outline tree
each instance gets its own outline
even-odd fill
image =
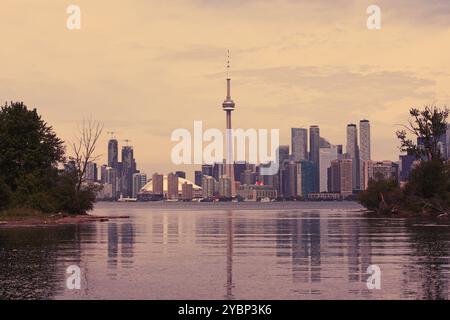
[[[67,169],[71,167],[65,161],[63,141],[58,138],[52,128],[43,121],[35,109],[30,110],[21,102],[13,102],[9,105],[5,104],[0,111],[0,210],[15,208],[20,209],[30,209],[43,213],[57,213],[82,214],[92,209],[98,187],[93,184],[83,185],[83,179],[89,161],[94,161],[95,146],[101,133],[101,125],[95,125],[92,121],[83,123],[79,142],[75,146],[75,157],[71,158],[74,170],[59,170],[58,166],[63,163]]]
[[[435,160],[442,160],[442,156],[439,144],[441,137],[446,134],[447,128],[447,120],[449,113],[449,109],[445,107],[441,109],[433,105],[431,106],[427,106],[422,110],[415,108],[410,109],[410,115],[412,119],[410,120],[408,125],[403,125],[404,129],[396,131],[396,134],[401,143],[400,150],[404,152],[413,152],[418,159]],[[418,145],[408,138],[408,132],[421,141],[421,145]]]
[[[358,201],[364,206],[368,209],[380,213],[392,213],[393,210],[402,198],[401,191],[396,180],[390,179],[385,180],[381,179],[377,180],[371,179],[368,183],[368,188],[362,192],[358,195]]]
[[[5,104],[0,110],[0,171],[6,184],[7,184],[13,193],[16,190],[19,177],[22,177],[28,174],[44,179],[48,176],[49,171],[55,168],[57,164],[64,160],[64,152],[63,141],[57,137],[52,127],[42,120],[35,109],[30,110],[21,102],[11,102],[9,105]]]
[[[6,208],[10,205],[11,201],[11,195],[12,197],[11,191],[8,185],[4,182],[2,177],[0,175],[0,210],[2,210]]]
[[[95,154],[97,144],[103,130],[103,125],[90,119],[88,120],[84,120],[81,127],[80,126],[78,137],[77,135],[76,141],[72,143],[72,148],[73,156],[70,158],[73,163],[73,168],[75,172],[77,177],[76,190],[80,191],[82,187],[87,169],[89,163],[98,160],[99,156]]]

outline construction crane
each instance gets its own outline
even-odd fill
[[[112,131],[108,131],[107,134],[111,135],[111,139],[115,139],[117,137],[115,135],[119,132]]]

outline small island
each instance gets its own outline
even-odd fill
[[[408,125],[404,125],[402,130],[395,132],[400,142],[400,150],[415,158],[412,169],[406,182],[400,186],[396,180],[377,179],[369,181],[368,188],[359,195],[359,202],[370,211],[377,214],[411,217],[421,216],[445,218],[450,217],[450,166],[443,153],[442,137],[446,135],[448,125],[447,120],[449,113],[447,108],[439,108],[435,106],[426,106],[422,109],[414,108],[410,110],[410,118]],[[409,138],[410,135],[416,138],[416,142]]]
[[[92,121],[85,121],[81,127],[78,138],[71,146],[74,156],[66,157],[66,147],[64,143],[34,109],[30,110],[21,102],[12,102],[0,108],[0,176],[0,225],[27,225],[46,224],[83,223],[93,221],[104,221],[109,217],[95,217],[87,214],[93,207],[99,186],[84,180],[87,164],[94,157],[95,147],[102,130],[102,126]]]

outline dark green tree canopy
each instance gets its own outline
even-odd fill
[[[63,141],[57,137],[52,127],[43,121],[35,109],[30,110],[21,102],[11,102],[8,106],[7,102],[0,110],[0,174],[3,178],[5,182],[14,192],[17,186],[17,179],[26,175],[31,174],[38,177],[44,176],[60,162],[64,160],[64,152]]]
[[[411,118],[407,126],[403,126],[405,129],[397,131],[396,134],[401,143],[400,150],[404,152],[412,152],[418,159],[435,160],[441,160],[443,155],[441,155],[439,144],[441,137],[446,134],[447,126],[447,120],[449,113],[449,109],[445,107],[441,109],[433,105],[431,106],[426,106],[421,110],[417,108],[412,108],[409,112]],[[421,140],[422,144],[421,146],[417,145],[414,141],[408,138],[408,133]]]

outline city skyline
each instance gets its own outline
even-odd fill
[[[233,68],[234,94],[239,97],[239,116],[233,121],[236,128],[258,127],[281,128],[281,144],[287,144],[290,139],[290,128],[319,124],[323,137],[332,137],[331,144],[343,143],[346,136],[344,125],[370,117],[373,128],[374,159],[397,159],[398,145],[395,135],[396,124],[405,122],[408,108],[433,103],[448,104],[449,98],[446,85],[450,77],[445,71],[450,67],[450,57],[445,53],[448,45],[450,8],[441,0],[439,10],[434,10],[432,4],[415,1],[413,5],[405,1],[379,1],[383,19],[382,30],[370,31],[365,27],[367,3],[347,0],[340,3],[346,10],[322,1],[308,2],[281,1],[283,5],[267,2],[249,1],[244,3],[228,2],[175,1],[170,5],[155,1],[131,1],[126,3],[77,1],[82,13],[82,26],[80,31],[68,31],[65,25],[66,5],[45,0],[38,3],[30,1],[5,1],[4,14],[9,18],[0,22],[0,33],[9,45],[0,52],[0,58],[9,63],[3,65],[0,94],[6,101],[21,99],[31,107],[36,107],[65,141],[71,141],[78,125],[83,118],[91,117],[104,123],[106,130],[116,130],[119,140],[131,139],[143,171],[171,171],[169,138],[172,131],[196,120],[203,120],[208,127],[223,128],[222,111],[216,108],[223,96],[224,60],[227,48],[233,52]],[[233,6],[238,6],[231,21],[226,18]],[[105,133],[99,143],[104,146],[109,138]]]

